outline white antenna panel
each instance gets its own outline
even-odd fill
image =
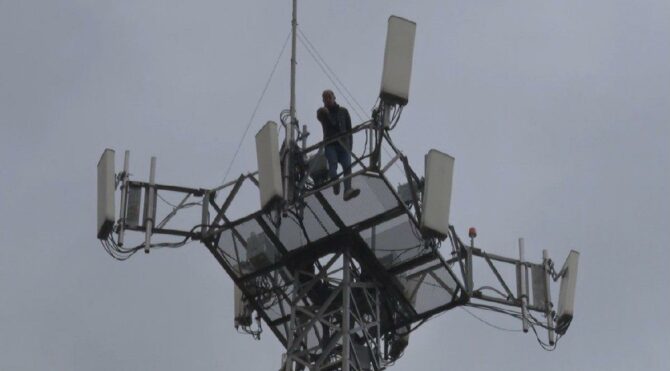
[[[97,209],[97,239],[107,239],[112,230],[115,219],[115,203],[114,199],[115,185],[115,166],[114,161],[115,151],[111,149],[105,149],[97,165],[97,198],[98,202]]]
[[[256,148],[258,167],[259,186],[260,190],[261,208],[265,209],[282,198],[283,194],[281,167],[279,155],[278,134],[278,128],[276,123],[272,121],[268,121],[256,135]]]
[[[391,16],[388,21],[388,26],[386,42],[380,95],[381,99],[387,103],[405,105],[408,101],[412,65],[414,44],[416,27],[416,23],[396,16]]]
[[[577,274],[579,255],[579,251],[571,250],[565,262],[562,271],[557,314],[556,331],[559,334],[564,334],[569,326],[573,317]]]
[[[421,216],[421,228],[422,232],[443,237],[447,236],[449,229],[449,216],[451,196],[454,162],[454,158],[433,148],[425,157],[425,182],[422,202],[423,208]]]

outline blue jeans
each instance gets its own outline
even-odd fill
[[[339,162],[344,170],[344,176],[347,176],[351,174],[351,157],[348,151],[339,143],[333,143],[327,145],[325,148],[325,155],[327,160],[330,179],[331,180],[337,179],[337,166]],[[350,178],[344,181],[344,187],[345,191],[351,189],[351,180]]]

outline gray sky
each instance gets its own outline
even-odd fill
[[[670,4],[666,1],[422,1],[304,1],[299,11],[300,27],[364,108],[372,107],[378,93],[387,17],[393,13],[418,22],[410,101],[393,136],[419,174],[423,172],[423,154],[435,147],[456,157],[451,219],[462,236],[472,224],[479,229],[478,244],[488,251],[514,257],[517,237],[525,237],[529,259],[538,260],[544,247],[561,263],[571,248],[581,251],[575,320],[555,352],[543,352],[532,335],[495,330],[456,308],[413,333],[405,356],[391,369],[552,370],[667,370],[670,366],[670,329],[666,267],[670,257]],[[95,237],[95,166],[104,147],[117,149],[117,165],[125,148],[131,150],[131,171],[136,180],[147,180],[150,155],[158,156],[158,182],[198,187],[219,185],[290,27],[290,1],[235,2],[229,1],[0,1],[0,370],[277,370],[282,349],[269,330],[258,343],[232,329],[232,282],[202,245],[138,255],[122,264],[107,256]],[[289,56],[286,51],[229,177],[255,169],[253,134],[288,105]],[[313,114],[320,104],[320,90],[332,86],[302,46],[299,51],[298,115],[318,140],[320,129]],[[482,314],[486,319],[513,329],[520,324]]]

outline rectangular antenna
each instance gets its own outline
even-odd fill
[[[579,256],[579,252],[572,249],[567,258],[561,271],[561,279],[557,314],[556,329],[556,333],[563,335],[569,326],[573,317],[577,274]]]
[[[413,55],[414,43],[416,28],[416,23],[396,16],[391,16],[388,21],[388,26],[385,50],[380,96],[383,101],[390,104],[396,104],[405,105],[408,101]]]
[[[97,211],[97,239],[106,240],[112,231],[115,219],[115,203],[114,199],[115,185],[115,165],[114,161],[115,151],[111,149],[105,149],[97,165],[97,198],[98,202]]]
[[[447,236],[449,229],[449,216],[451,196],[454,162],[454,158],[433,148],[425,157],[425,182],[422,205],[423,209],[421,215],[421,228],[422,232],[441,237]]]
[[[278,144],[278,128],[276,123],[272,121],[268,121],[256,135],[256,148],[258,168],[261,208],[265,209],[269,207],[277,201],[282,199],[283,195],[282,178]]]

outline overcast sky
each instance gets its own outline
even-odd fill
[[[528,258],[538,262],[545,247],[561,263],[572,248],[581,252],[574,322],[554,353],[541,350],[533,335],[496,330],[455,308],[413,333],[405,355],[392,370],[669,370],[670,329],[667,266],[670,259],[670,6],[667,1],[312,1],[300,2],[299,26],[363,107],[369,110],[378,95],[387,19],[392,13],[418,22],[410,101],[392,135],[419,174],[423,174],[423,155],[433,147],[456,157],[451,220],[462,236],[470,225],[478,227],[477,245],[493,253],[515,257],[517,237],[525,237]],[[268,330],[259,342],[234,332],[232,282],[202,244],[137,256],[122,264],[107,256],[95,237],[96,164],[104,148],[115,148],[119,165],[125,149],[131,150],[131,171],[135,180],[147,180],[150,156],[158,156],[157,182],[211,188],[221,183],[251,114],[290,29],[290,1],[173,1],[0,0],[0,370],[278,370],[283,348]],[[256,169],[253,136],[266,120],[275,120],[289,102],[289,55],[287,49],[228,177]],[[314,112],[321,104],[320,91],[333,86],[302,46],[298,46],[297,117],[313,131],[312,142],[321,136]],[[509,329],[519,329],[520,324],[480,312],[485,319]],[[338,91],[338,102],[348,106]]]

